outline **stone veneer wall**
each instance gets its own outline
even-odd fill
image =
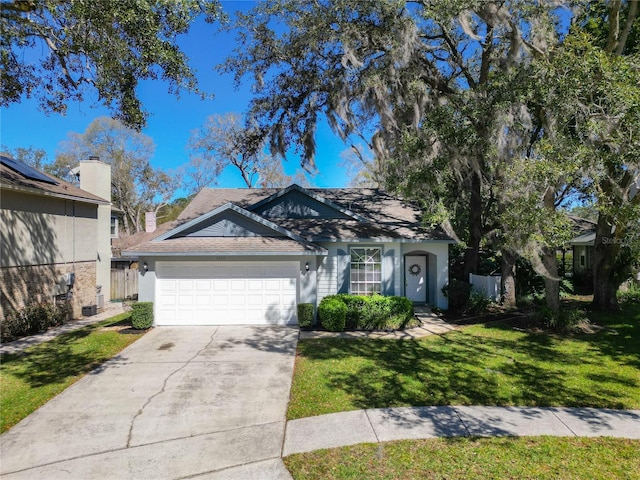
[[[91,261],[73,263],[30,266],[10,267],[0,268],[0,322],[12,312],[18,311],[29,305],[44,302],[48,303],[53,301],[53,296],[58,279],[66,273],[75,272],[75,281],[71,303],[73,319],[81,317],[81,306],[96,304],[96,261]]]

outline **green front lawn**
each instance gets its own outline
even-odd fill
[[[142,336],[144,332],[121,331],[117,329],[105,330],[105,327],[127,320],[130,314],[126,313],[93,325],[61,335],[50,341],[31,347],[22,354],[0,355],[0,383],[1,387],[0,402],[1,428],[0,432],[4,432],[75,382],[87,373],[100,365]]]
[[[483,439],[471,438],[436,439],[392,442],[381,444],[366,444],[294,455],[283,459],[294,479],[446,479],[450,480],[485,479],[628,479],[637,478],[640,471],[640,441],[605,438],[556,438],[552,437]]]
[[[621,409],[640,409],[640,304],[626,304],[624,310],[617,314],[591,314],[591,322],[597,326],[594,333],[557,335],[511,325],[498,323],[472,326],[441,336],[427,337],[417,341],[324,339],[300,341],[288,413],[289,419],[357,409],[399,406],[448,405],[490,405],[595,407]]]

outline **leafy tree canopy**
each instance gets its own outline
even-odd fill
[[[147,115],[136,92],[136,87],[141,80],[161,78],[169,83],[171,93],[176,94],[182,90],[200,92],[193,70],[188,65],[186,56],[178,47],[176,41],[178,35],[186,32],[197,15],[204,15],[209,23],[221,18],[222,14],[218,0],[183,0],[179,1],[77,0],[62,1],[52,0],[2,0],[1,7],[0,73],[2,77],[0,91],[0,106],[5,107],[26,97],[36,97],[45,113],[65,113],[69,101],[83,101],[91,90],[97,92],[99,102],[109,107],[125,125],[138,129],[145,126]]]
[[[124,231],[130,235],[144,229],[144,213],[151,210],[157,214],[161,208],[169,203],[179,185],[179,177],[150,165],[155,148],[151,138],[124,125],[117,120],[104,117],[99,117],[92,122],[83,133],[70,133],[57,154],[53,170],[62,178],[69,173],[69,168],[92,156],[97,156],[102,161],[111,165],[112,183],[112,204],[124,212]]]

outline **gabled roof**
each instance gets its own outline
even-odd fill
[[[253,255],[257,254],[290,255],[312,254],[317,255],[326,255],[326,249],[314,244],[270,221],[231,203],[227,203],[211,211],[181,224],[161,234],[152,240],[126,250],[123,254],[148,255],[177,255],[181,254],[198,255]],[[210,227],[211,220],[215,221],[219,217],[228,212],[232,212],[241,217],[262,227],[259,235],[254,235],[244,231],[242,235],[236,236],[205,234],[198,235],[199,231]]]
[[[326,255],[328,251],[313,242],[351,241],[370,242],[396,241],[407,242],[437,241],[454,243],[440,228],[426,228],[422,226],[420,209],[379,189],[348,188],[334,189],[306,188],[294,185],[283,189],[202,189],[175,222],[155,234],[151,241],[149,233],[139,236],[144,243],[125,249],[123,254],[142,255]],[[292,217],[281,217],[296,199],[304,203],[310,209]],[[270,206],[283,206],[274,213]],[[266,212],[266,219],[260,212]]]
[[[576,246],[594,246],[595,242],[596,232],[588,232],[583,234],[576,237],[569,241],[569,245]]]
[[[573,222],[573,231],[576,236],[567,243],[570,245],[581,245],[592,246],[595,244],[595,240],[597,223],[593,221],[571,215],[569,215],[569,219]]]
[[[316,218],[306,219],[272,219],[275,223],[310,241],[327,241],[361,239],[365,240],[404,239],[412,241],[421,241],[428,240],[454,242],[440,227],[427,228],[422,225],[422,211],[414,205],[391,195],[381,189],[361,188],[306,188],[298,187],[298,191],[308,192],[329,202],[350,213],[352,220],[337,220]],[[228,189],[206,188],[201,190],[177,219],[177,223],[188,221],[228,202],[232,203],[247,210],[253,210],[253,206],[262,203],[284,189]]]
[[[87,203],[101,205],[110,204],[109,201],[79,188],[63,180],[34,169],[19,161],[12,158],[5,154],[1,154],[0,157],[11,161],[0,161],[0,188],[35,195],[49,197],[54,197]],[[27,167],[40,175],[29,174],[29,171],[21,166]]]
[[[337,213],[339,218],[342,216],[366,223],[367,219],[355,213],[348,209],[329,200],[323,196],[319,195],[310,189],[304,188],[296,184],[293,184],[288,187],[282,189],[258,202],[250,207],[249,210],[258,212],[262,211],[271,204],[273,204],[294,192],[298,192],[307,197],[327,207]]]

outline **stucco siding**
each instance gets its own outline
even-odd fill
[[[3,190],[0,211],[1,230],[2,252],[0,256],[1,266],[6,267],[34,265],[42,265],[71,262],[95,261],[97,256],[96,248],[97,242],[97,206],[74,201],[33,195]]]

